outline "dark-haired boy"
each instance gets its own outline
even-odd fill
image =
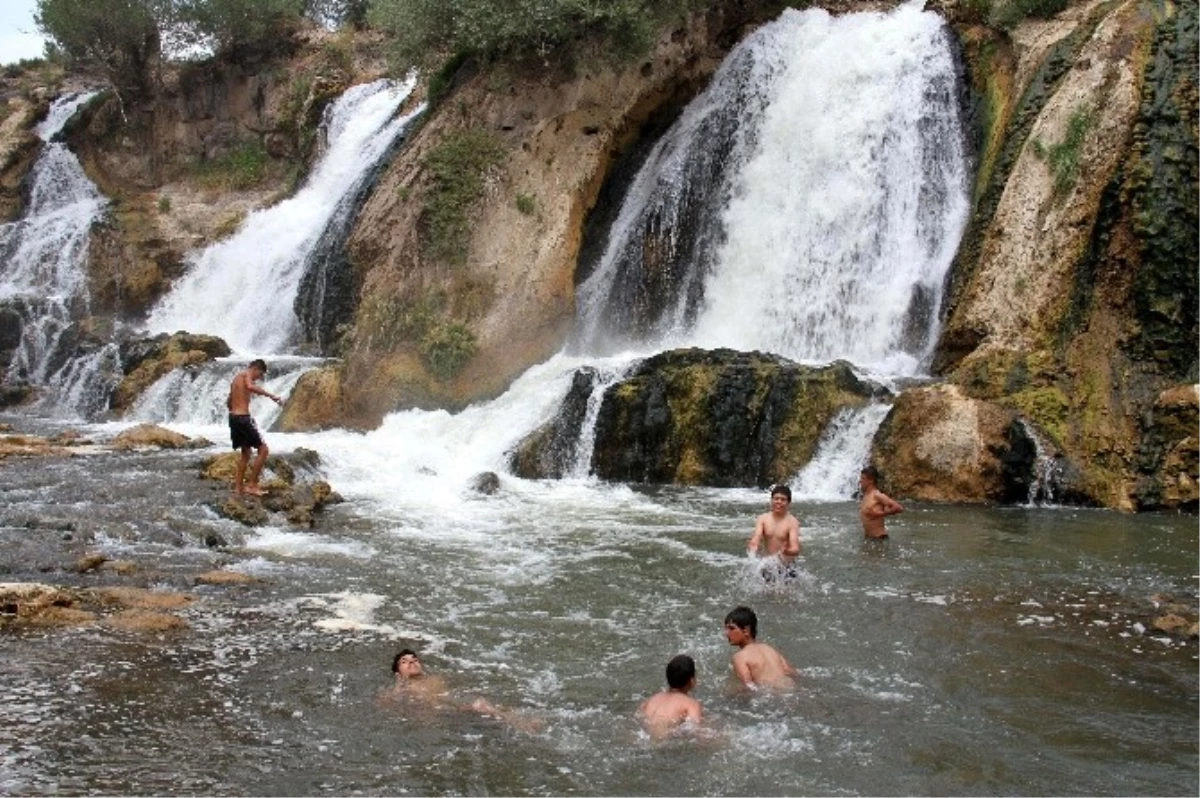
[[[872,466],[867,466],[860,472],[860,488],[862,492],[860,503],[860,517],[865,537],[869,539],[886,540],[888,536],[884,521],[885,517],[903,512],[903,506],[881,491],[878,486],[879,472]]]
[[[690,656],[680,654],[671,659],[666,667],[667,689],[650,697],[639,707],[639,714],[647,730],[653,737],[662,738],[684,724],[699,725],[702,721],[702,711],[700,703],[688,694],[696,687],[695,664]]]
[[[752,557],[757,555],[760,547],[765,547],[765,554],[769,557],[777,557],[779,575],[788,578],[796,576],[795,561],[800,552],[799,523],[797,518],[789,512],[792,497],[790,488],[782,483],[772,486],[770,496],[770,510],[757,517],[754,531],[747,544],[747,554]],[[763,570],[764,578],[771,579],[775,575],[769,570]]]
[[[739,649],[733,656],[732,665],[736,675],[743,685],[752,690],[763,688],[775,690],[787,690],[794,687],[795,668],[776,650],[770,645],[756,641],[757,617],[753,610],[743,605],[730,610],[724,621],[724,629],[728,642]]]
[[[267,373],[267,364],[261,359],[255,359],[243,370],[237,373],[231,382],[227,405],[232,447],[241,453],[235,472],[234,493],[261,496],[266,492],[258,485],[258,479],[270,450],[263,440],[250,412],[250,401],[252,393],[265,396],[282,405],[280,397],[255,384]],[[251,449],[258,451],[255,460],[249,471],[249,480],[245,479]]]

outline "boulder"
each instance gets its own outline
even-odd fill
[[[885,478],[888,492],[911,499],[962,503],[1023,502],[1028,501],[1030,482],[1036,470],[1037,446],[1015,411],[990,402],[969,398],[956,386],[947,384],[914,388],[902,392],[876,434],[872,462]]]
[[[596,384],[598,373],[594,368],[586,367],[577,370],[573,376],[572,385],[554,417],[522,440],[509,455],[509,467],[515,475],[528,479],[558,479],[567,475],[575,463],[576,450],[585,420],[589,401]]]
[[[888,393],[880,387],[859,379],[845,361],[822,367],[803,366],[776,356],[727,350],[684,349],[661,353],[642,362],[631,374],[605,391],[597,419],[592,469],[599,478],[631,482],[718,486],[764,486],[788,479],[810,460],[828,423],[843,409],[861,407]]]
[[[114,449],[123,450],[129,450],[141,448],[166,448],[170,449],[193,448],[192,439],[185,435],[154,424],[141,424],[122,431],[114,438],[112,445]]]
[[[253,584],[261,581],[253,577],[239,572],[224,570],[213,570],[195,576],[195,583],[199,585],[209,585],[220,586]]]
[[[164,375],[177,368],[204,362],[229,355],[233,352],[222,339],[212,336],[178,332],[173,335],[161,334],[152,338],[127,341],[120,346],[121,361],[125,376],[112,393],[111,408],[118,413],[127,410],[146,389]]]
[[[500,480],[498,475],[489,471],[480,473],[470,480],[470,488],[474,491],[483,495],[493,495],[499,491],[500,487]]]
[[[189,627],[186,621],[173,614],[142,609],[121,610],[105,618],[103,622],[106,626],[122,631],[137,632],[159,632],[185,629]]]
[[[261,526],[269,523],[269,516],[267,510],[260,502],[251,500],[243,500],[238,497],[231,497],[215,507],[217,513],[221,516],[248,526]]]

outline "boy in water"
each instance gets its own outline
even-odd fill
[[[878,489],[879,473],[873,466],[867,466],[860,472],[860,487],[862,494],[860,505],[860,517],[865,537],[869,539],[884,540],[888,539],[884,521],[885,516],[903,513],[904,507]]]
[[[696,687],[695,665],[693,659],[686,655],[676,655],[666,666],[667,689],[650,697],[640,707],[638,712],[647,730],[652,737],[659,738],[665,737],[677,728],[685,724],[697,726],[702,722],[702,711],[700,703],[688,694]]]
[[[756,641],[757,617],[753,610],[743,605],[730,610],[724,621],[724,629],[728,642],[739,649],[733,656],[732,664],[734,671],[741,683],[751,690],[766,689],[779,691],[793,689],[796,669],[777,651],[769,645]]]
[[[480,697],[469,702],[453,699],[442,677],[426,675],[418,653],[406,647],[393,657],[392,670],[395,677],[393,687],[384,697],[389,698],[414,698],[436,709],[448,708],[465,709],[502,720],[514,727],[529,732],[536,731],[542,725],[538,720],[521,717],[512,711],[500,708]]]
[[[227,400],[228,417],[233,449],[240,450],[241,456],[236,468],[233,493],[262,496],[266,493],[258,484],[258,479],[269,452],[250,413],[251,394],[266,396],[281,405],[281,398],[255,384],[267,373],[267,367],[263,359],[256,359],[233,378]],[[257,455],[249,474],[249,480],[245,481],[246,472],[251,449],[257,450]]]
[[[800,554],[799,520],[789,512],[792,497],[790,488],[782,483],[772,486],[770,496],[770,511],[762,514],[757,518],[754,531],[747,544],[747,554],[752,557],[757,556],[760,546],[764,546],[767,557],[776,557],[778,565],[775,569],[764,568],[760,573],[769,581],[774,578],[776,572],[784,578],[796,578],[795,559]]]

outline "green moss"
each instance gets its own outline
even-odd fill
[[[1055,444],[1061,447],[1067,439],[1069,408],[1069,403],[1065,394],[1055,386],[1054,387],[1033,388],[1017,392],[1007,398],[1006,403],[1019,411],[1026,417],[1034,422],[1051,436]]]
[[[1047,147],[1039,140],[1034,140],[1032,147],[1035,154],[1046,161],[1053,177],[1054,195],[1059,198],[1064,197],[1074,186],[1078,177],[1081,151],[1088,132],[1095,126],[1096,117],[1088,106],[1080,106],[1072,113],[1062,140]]]
[[[516,206],[519,212],[525,215],[533,215],[536,210],[536,206],[534,198],[530,195],[519,193],[516,198]]]
[[[431,259],[457,265],[465,263],[471,238],[470,211],[484,194],[486,174],[503,160],[504,150],[500,142],[486,130],[477,128],[448,133],[426,156],[422,164],[430,173],[432,184],[426,196],[422,219],[424,251]]]

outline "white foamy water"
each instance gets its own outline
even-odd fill
[[[91,227],[103,214],[106,201],[64,142],[54,140],[77,110],[95,96],[96,92],[58,97],[35,131],[45,144],[30,173],[29,204],[21,220],[0,226],[0,302],[16,310],[22,318],[21,338],[5,378],[49,387],[60,412],[88,414],[102,409],[107,403],[105,387],[116,362],[115,346],[101,347],[80,359],[75,351],[78,333],[73,324],[87,314],[90,303],[86,270]]]
[[[397,118],[396,112],[415,86],[415,75],[402,82],[385,80],[353,87],[327,109],[325,122],[326,150],[303,188],[293,197],[249,216],[235,235],[194,255],[190,269],[150,315],[147,325],[151,333],[182,331],[219,335],[238,353],[267,355],[286,351],[296,340],[298,328],[294,305],[307,258],[344,199],[353,194],[394,141],[423,110],[424,106]]]
[[[843,409],[830,423],[823,434],[813,458],[798,473],[792,483],[794,498],[810,501],[841,501],[852,495],[856,489],[859,472],[868,462],[874,435],[892,407],[886,404],[871,404],[859,409]]]

